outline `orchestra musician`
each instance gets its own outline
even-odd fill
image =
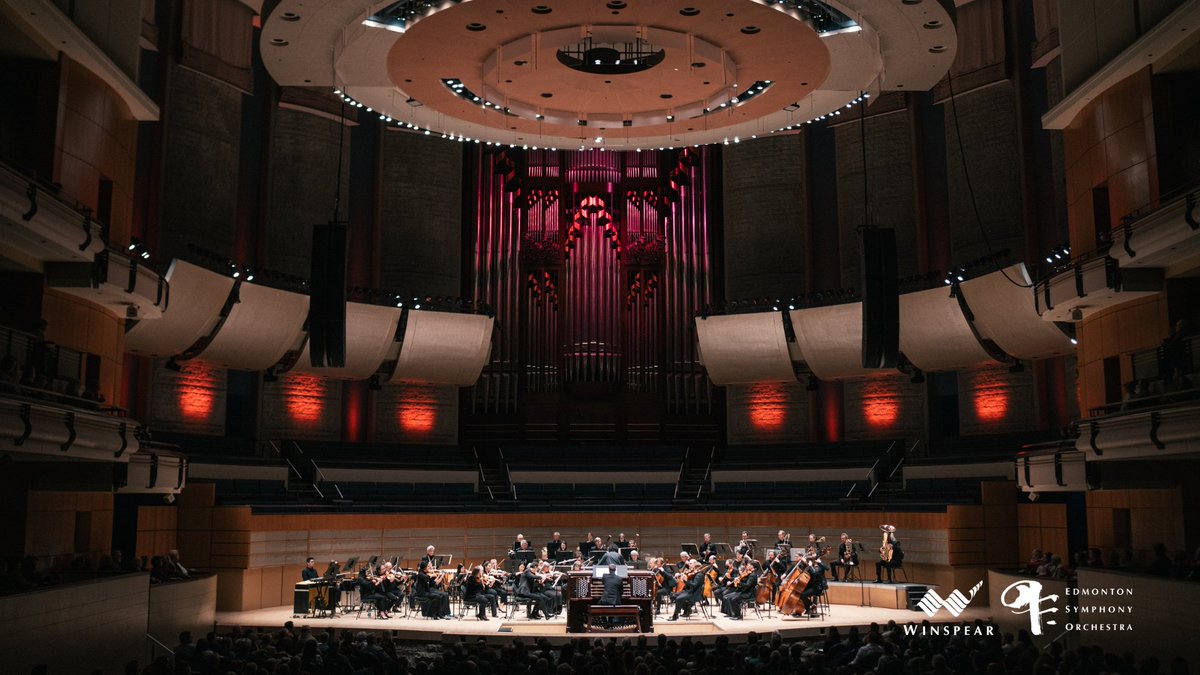
[[[490,603],[484,583],[483,566],[475,566],[471,571],[464,584],[463,597],[463,602],[476,604],[478,621],[487,621],[487,608]]]
[[[807,568],[810,578],[808,583],[801,595],[804,607],[809,617],[814,618],[818,616],[817,603],[822,594],[826,591],[827,583],[824,572],[828,569],[820,557],[819,550],[814,546],[807,549],[806,559],[803,563]]]
[[[784,562],[781,556],[774,551],[768,551],[762,572],[770,582],[771,586],[771,598],[774,599],[779,586],[779,582],[788,571],[790,564]]]
[[[608,564],[608,572],[602,577],[603,588],[603,592],[597,604],[604,605],[617,605],[621,604],[621,600],[623,583],[622,578],[616,573],[617,569],[615,564]]]
[[[553,532],[553,537],[551,541],[547,543],[546,548],[547,554],[550,559],[554,559],[559,552],[566,550],[566,544],[561,539],[560,532]]]
[[[531,602],[534,606],[528,616],[529,619],[551,618],[551,599],[541,591],[539,580],[533,565],[520,564],[515,593],[518,600]]]
[[[732,591],[737,576],[734,558],[730,558],[725,560],[723,571],[718,574],[717,583],[713,590],[713,599],[724,606],[723,601],[726,594]],[[712,556],[711,560],[715,561],[716,557]]]
[[[754,544],[750,539],[749,535],[747,531],[743,531],[741,534],[741,538],[738,544],[735,548],[735,552],[741,553],[744,555],[749,555],[753,552]]]
[[[627,565],[632,569],[642,570],[647,568],[646,563],[640,557],[640,552],[636,549],[632,549],[630,552],[630,557]]]
[[[578,546],[580,557],[585,559],[589,558],[594,546],[594,542],[599,540],[594,540],[591,532],[588,532],[585,540],[579,543]]]
[[[375,581],[376,606],[382,618],[390,618],[390,613],[395,606],[401,602],[403,595],[401,583],[391,562],[386,562],[381,566],[380,574]]]
[[[716,545],[712,542],[710,533],[703,533],[703,540],[699,547],[698,556],[702,559],[707,560],[709,556],[714,555],[717,553]]]
[[[880,549],[880,559],[876,563],[876,583],[882,583],[882,570],[887,569],[887,583],[894,583],[893,574],[894,569],[901,567],[904,555],[900,542],[895,534],[896,528],[892,525],[882,525],[883,535],[883,543]]]
[[[689,617],[695,604],[703,599],[703,589],[704,575],[700,573],[700,566],[697,560],[689,560],[686,570],[680,573],[687,575],[683,590],[673,594],[675,608],[672,616],[667,620],[672,621],[678,620],[681,611],[685,618]]]
[[[563,604],[563,594],[561,585],[566,583],[561,574],[555,571],[549,562],[543,561],[538,568],[539,579],[542,591],[551,601],[551,616],[561,615]]]
[[[360,592],[360,602],[365,603],[372,603],[376,607],[377,613],[377,618],[384,619],[390,618],[387,612],[382,609],[387,599],[377,590],[374,581],[376,577],[371,572],[370,565],[364,565],[359,572],[358,577],[356,582]]]
[[[853,540],[849,537],[847,533],[843,532],[840,536],[840,541],[838,549],[837,559],[830,563],[833,580],[835,581],[839,580],[839,570],[843,571],[841,575],[843,581],[848,581],[854,569],[859,563]]]
[[[436,568],[437,563],[435,555],[435,546],[429,545],[426,549],[426,554],[421,559],[417,570],[419,570],[428,564],[430,566]]]
[[[666,565],[663,558],[659,557],[650,559],[650,567],[657,585],[655,601],[655,613],[658,614],[661,609],[662,602],[672,594],[676,585],[675,577],[673,571]]]
[[[686,570],[691,561],[691,557],[689,553],[685,551],[681,551],[679,555],[679,561],[675,566],[675,573],[677,574]]]
[[[530,548],[523,534],[518,533],[514,542],[510,550],[510,554],[516,551]]]
[[[414,583],[414,596],[421,606],[422,615],[433,619],[447,619],[452,618],[449,606],[449,595],[437,587],[437,583],[444,573],[437,570],[427,561],[422,563]],[[434,549],[431,545],[428,549]]]
[[[601,567],[611,565],[624,565],[624,559],[619,551],[618,544],[615,542],[610,544],[606,553],[605,552],[596,565]]]
[[[777,557],[781,559],[785,565],[789,564],[791,547],[790,536],[782,529],[777,532],[777,544],[776,542]]]
[[[624,532],[620,532],[617,539],[615,543],[619,551],[633,547],[630,542],[627,538]]]
[[[742,607],[744,602],[748,600],[753,601],[756,596],[759,576],[752,561],[747,561],[738,571],[737,575],[732,581],[730,585],[731,590],[724,594],[722,601],[722,612],[731,619],[742,620]]]
[[[484,576],[485,594],[488,598],[493,617],[498,616],[498,608],[501,603],[507,603],[507,592],[505,588],[505,580],[508,574],[500,569],[497,560],[493,558],[484,564]]]
[[[301,572],[302,581],[313,581],[321,577],[315,568],[315,558],[310,556],[306,559],[304,567]]]

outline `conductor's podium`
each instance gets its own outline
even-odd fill
[[[590,625],[595,623],[597,629],[604,630],[604,626],[595,620],[600,616],[607,616],[606,611],[597,603],[603,594],[603,583],[601,577],[595,577],[591,570],[569,572],[567,587],[567,633],[586,633]],[[652,605],[654,597],[651,572],[644,570],[629,570],[623,580],[621,600],[617,608],[636,607],[638,612],[638,624],[642,632],[653,631],[653,618]],[[622,609],[622,613],[628,613],[629,609]]]

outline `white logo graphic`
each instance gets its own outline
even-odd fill
[[[1040,604],[1044,601],[1058,601],[1058,595],[1054,594],[1042,596],[1041,592],[1043,587],[1040,582],[1031,580],[1022,580],[1009,585],[1001,594],[1001,604],[1013,610],[1015,615],[1029,613],[1030,619],[1031,631],[1033,635],[1042,635],[1041,615],[1047,613],[1057,613],[1058,607],[1042,609]],[[1056,625],[1055,621],[1047,620],[1046,625]],[[1015,591],[1010,601],[1010,592]]]
[[[950,595],[943,599],[932,589],[928,590],[917,604],[929,617],[933,617],[942,606],[954,617],[960,616],[973,599],[983,584],[982,580],[969,591],[969,596],[965,596],[957,589],[953,590]]]

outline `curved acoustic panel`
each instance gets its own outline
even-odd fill
[[[174,260],[166,275],[170,290],[170,302],[159,319],[138,322],[125,335],[125,351],[144,356],[167,357],[178,355],[211,331],[234,283],[234,279],[179,260]]]
[[[1018,263],[1003,270],[962,282],[960,289],[974,317],[974,324],[981,338],[990,339],[1007,354],[1020,359],[1039,359],[1068,354],[1075,351],[1068,337],[1053,323],[1042,320],[1037,311],[1032,283],[1023,263]]]
[[[276,364],[297,341],[307,316],[309,296],[245,283],[239,287],[239,301],[235,303],[221,328],[206,348],[198,355],[198,359],[223,367],[242,370],[264,370]]]
[[[791,317],[800,351],[808,367],[819,379],[830,381],[860,377],[894,370],[867,369],[862,366],[862,303],[848,303],[838,305],[792,310]]]
[[[494,318],[481,315],[411,310],[407,314],[403,341],[396,368],[389,382],[405,381],[466,386],[474,384],[489,357]]]
[[[375,373],[394,343],[396,329],[402,310],[398,308],[357,303],[346,303],[346,366],[337,368],[311,366],[309,343],[306,341],[299,360],[290,372],[309,373],[336,379],[367,379]]]
[[[720,386],[735,384],[774,381],[794,381],[795,377],[782,320],[779,312],[762,312],[749,314],[721,315],[696,319],[697,336],[704,365],[713,384]]]
[[[943,286],[937,288],[900,295],[900,349],[908,360],[923,371],[930,372],[954,370],[975,365],[993,360],[979,342],[962,312],[957,299],[951,295],[950,287]]]

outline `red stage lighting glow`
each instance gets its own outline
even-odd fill
[[[325,402],[326,386],[325,381],[320,377],[304,374],[298,374],[279,378],[279,382],[282,389],[288,416],[293,422],[300,426],[312,426],[319,422],[323,412]]]
[[[900,405],[899,396],[894,382],[886,381],[866,383],[862,389],[862,400],[864,419],[869,426],[876,428],[887,428],[892,426],[898,421]]]
[[[971,389],[973,393],[973,406],[976,417],[980,422],[998,422],[1004,420],[1008,413],[1011,384],[1007,378],[1007,372],[1003,367],[978,371],[971,376]]]
[[[213,412],[216,386],[216,373],[214,368],[208,364],[196,362],[186,364],[176,377],[179,409],[183,419],[193,422],[207,421]]]
[[[750,423],[755,429],[765,431],[775,430],[781,428],[787,419],[789,401],[782,383],[762,383],[752,385],[747,392]]]
[[[423,387],[406,386],[399,394],[396,412],[398,426],[406,433],[421,435],[431,432],[435,427],[438,409],[438,401],[434,391]]]

